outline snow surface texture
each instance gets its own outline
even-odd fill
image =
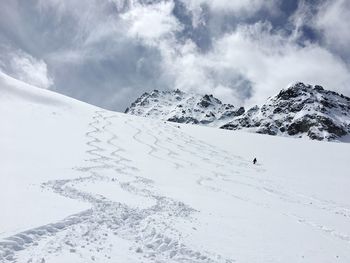
[[[350,183],[348,162],[350,154],[349,144],[340,144],[297,140],[172,123],[106,111],[45,90],[39,90],[0,73],[0,113],[5,124],[0,131],[2,164],[1,170],[0,262],[75,262],[165,262],[350,262]],[[258,166],[250,162],[255,155],[258,159]]]
[[[304,137],[316,140],[340,140],[344,141],[345,136],[350,134],[350,98],[344,96],[333,92],[324,90],[321,86],[316,86],[306,85],[302,83],[295,83],[278,94],[268,99],[267,102],[260,107],[256,106],[245,112],[244,108],[236,109],[233,105],[223,103],[211,95],[202,96],[193,94],[187,94],[180,91],[169,91],[146,93],[136,100],[125,112],[130,114],[181,123],[186,123],[197,124],[231,130],[244,130],[264,134],[285,136],[292,137]]]

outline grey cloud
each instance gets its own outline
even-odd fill
[[[226,102],[240,104],[258,103],[293,81],[304,81],[323,84],[328,88],[349,94],[349,54],[343,48],[349,44],[350,33],[343,29],[348,25],[342,18],[348,14],[349,9],[344,0],[329,1],[255,0],[244,1],[218,0],[98,0],[84,2],[77,0],[16,0],[3,2],[0,12],[0,68],[14,76],[33,82],[84,101],[110,109],[123,111],[130,102],[146,90],[177,88],[204,93],[213,93]],[[34,68],[41,69],[39,75],[34,75]],[[17,64],[12,61],[17,56]]]

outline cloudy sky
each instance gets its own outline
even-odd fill
[[[302,81],[312,84],[321,84],[326,88],[350,95],[350,0],[153,0],[1,0],[0,17],[0,70],[14,77],[39,87],[56,91],[105,108],[122,111],[137,97],[144,92],[155,89],[161,90],[178,88],[185,91],[214,94],[225,102],[248,106],[262,101],[294,81]]]

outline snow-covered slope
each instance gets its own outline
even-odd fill
[[[183,92],[179,90],[171,91],[161,91],[155,90],[150,93],[145,93],[134,102],[131,105],[125,112],[133,115],[180,123],[199,124],[210,126],[218,127],[225,124],[230,121],[236,116],[238,116],[244,113],[244,108],[236,108],[232,105],[228,104],[224,104],[218,99],[210,95],[201,95]]]
[[[245,112],[244,108],[236,108],[229,104],[223,104],[217,99],[211,95],[202,96],[193,94],[187,94],[180,91],[169,91],[146,93],[136,100],[125,112],[134,115],[182,123],[200,124],[207,126],[219,127],[223,129],[234,130],[242,130],[271,135],[279,135],[293,137],[305,137],[317,140],[338,140],[350,133],[350,98],[344,96],[331,91],[324,90],[321,86],[316,86],[306,85],[302,83],[296,83],[283,90],[278,94],[268,99],[266,103],[261,106],[255,106]]]
[[[0,262],[80,263],[93,262],[171,262],[345,262],[350,262],[350,209],[349,144],[342,144],[308,141],[223,130],[191,125],[176,124],[103,110],[45,90],[39,90],[0,73],[0,114],[3,124],[0,130],[0,186]],[[258,157],[258,165],[251,165],[251,158]]]
[[[43,182],[59,178],[66,179],[77,176],[77,172],[71,169],[83,163],[83,157],[81,153],[87,150],[85,134],[94,108],[88,105],[54,93],[28,85],[12,78],[0,72],[0,114],[1,118],[0,141],[0,225],[0,238],[14,234],[32,228],[62,219],[64,217],[78,212],[89,207],[87,203],[65,198],[41,187]]]

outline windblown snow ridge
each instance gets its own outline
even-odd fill
[[[267,100],[262,106],[255,106],[246,111],[243,107],[238,108],[230,104],[225,104],[212,95],[202,95],[186,93],[179,90],[169,91],[161,91],[155,90],[150,93],[145,93],[134,102],[126,109],[125,113],[180,123],[196,124],[221,128],[231,130],[244,130],[264,134],[286,136],[299,138],[304,137],[316,140],[323,140],[330,141],[337,140],[346,135],[350,134],[350,98],[332,91],[329,91],[318,85],[314,86],[298,82],[282,90],[276,95],[267,99]]]

